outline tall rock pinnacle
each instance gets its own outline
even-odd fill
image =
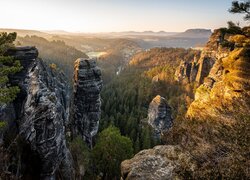
[[[74,90],[73,94],[72,115],[72,123],[73,127],[72,130],[74,135],[80,135],[83,139],[88,145],[90,147],[92,147],[92,137],[97,134],[101,112],[101,103],[100,92],[102,88],[101,72],[99,68],[96,66],[96,62],[93,60],[88,60],[80,58],[75,61],[74,72]]]

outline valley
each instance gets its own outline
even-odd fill
[[[160,15],[166,10],[159,6],[162,2],[155,3],[145,2],[144,6],[135,9],[132,2],[109,4],[111,11],[105,11],[108,20],[91,21],[91,15],[87,16],[90,22],[88,26],[92,28],[101,24],[104,30],[83,32],[81,31],[49,30],[35,30],[12,28],[0,28],[0,171],[0,180],[117,180],[161,180],[184,179],[250,179],[250,173],[250,113],[250,32],[249,19],[250,1],[232,1],[229,11],[231,15],[238,14],[244,15],[242,24],[228,21],[227,26],[217,27],[222,20],[209,18],[212,14],[198,3],[191,2],[193,10],[185,14],[182,10],[191,4],[179,3],[167,1],[170,8],[175,3],[175,9],[168,8],[170,12],[180,8],[175,18]],[[118,28],[120,24],[127,23],[125,16],[117,21],[118,13],[126,10],[126,15],[135,13],[128,26],[122,31],[106,31],[104,27]],[[86,20],[83,15],[67,23],[67,18],[59,20],[55,24],[63,23],[76,28],[75,20],[80,24]],[[152,25],[158,23],[163,24],[168,20],[170,31],[158,30]],[[65,18],[80,15],[80,6],[74,9],[74,13],[64,12]],[[188,22],[189,27],[197,27],[179,31],[180,24]],[[216,6],[211,2],[206,2],[215,13],[222,3]],[[127,30],[128,27],[144,27],[140,30]],[[101,18],[99,10],[91,8]],[[202,24],[193,26],[192,21]],[[145,30],[144,22],[150,30]],[[170,24],[177,30],[172,31]],[[66,9],[65,2],[60,3]],[[199,27],[216,27],[211,29]],[[199,19],[206,14],[207,18]],[[73,7],[68,1],[67,6]],[[89,12],[87,7],[84,11]],[[51,7],[55,7],[52,2]]]
[[[98,58],[102,56],[107,54],[107,52],[93,52],[95,51],[86,53],[87,56],[91,58]]]

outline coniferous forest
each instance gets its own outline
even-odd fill
[[[59,2],[25,0],[22,4],[15,2],[15,6],[9,2],[3,2],[3,13],[9,16],[9,21],[0,21],[0,62],[0,180],[48,180],[60,180],[64,179],[75,180],[130,180],[201,179],[250,179],[250,128],[250,25],[250,0],[242,0],[226,2],[210,1],[163,1],[159,0],[152,2],[123,1]],[[14,8],[7,11],[8,7]]]

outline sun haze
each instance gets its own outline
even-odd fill
[[[3,18],[0,19],[0,26],[4,28],[34,29],[41,30],[64,30],[74,32],[102,32],[137,31],[147,31],[145,30],[159,31],[163,30],[165,31],[174,32],[183,31],[189,28],[206,28],[213,29],[217,27],[226,26],[227,21],[232,20],[243,25],[242,16],[234,15],[227,12],[227,8],[231,6],[231,0],[188,0],[129,0],[102,0],[100,1],[94,0],[24,0],[10,0],[1,2],[1,13]]]

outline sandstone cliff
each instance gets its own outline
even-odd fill
[[[203,83],[205,78],[206,77],[207,77],[213,65],[217,60],[221,60],[223,58],[227,56],[230,51],[230,48],[224,47],[221,44],[224,42],[225,36],[220,30],[215,30],[213,34],[211,36],[208,42],[202,51],[200,55],[201,56],[197,56],[191,61],[187,61],[183,60],[180,64],[175,73],[175,78],[176,80],[181,82],[184,80],[188,80],[189,83],[195,82],[199,85]]]
[[[208,46],[215,48],[213,53],[217,52],[214,56],[216,61],[213,66],[210,70],[208,76],[204,79],[204,83],[196,90],[195,97],[195,101],[191,105],[188,110],[187,114],[189,117],[202,118],[207,118],[209,117],[223,119],[234,119],[240,114],[245,114],[249,113],[250,103],[250,74],[249,70],[250,64],[250,44],[249,38],[243,35],[226,34],[224,41],[231,43],[230,47],[224,47],[224,52],[221,50],[224,46],[220,45],[216,48],[208,43]]]

